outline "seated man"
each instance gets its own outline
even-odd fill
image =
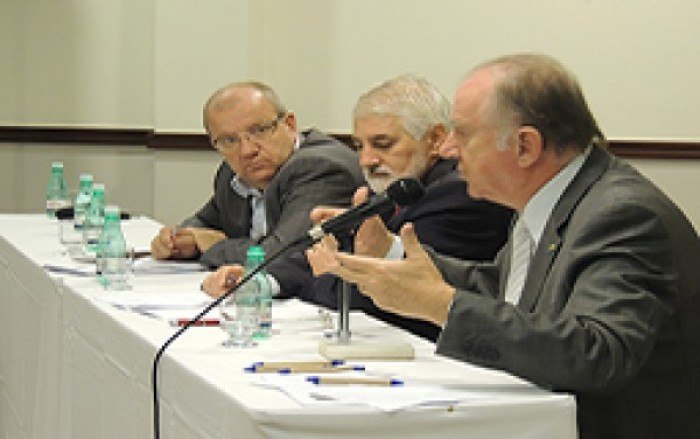
[[[455,257],[478,260],[490,260],[505,242],[511,215],[510,209],[485,201],[476,201],[468,196],[466,185],[456,170],[456,160],[440,158],[439,150],[447,135],[449,105],[437,90],[425,80],[408,75],[390,80],[361,96],[356,105],[353,116],[354,120],[353,138],[365,176],[372,190],[379,193],[397,179],[405,176],[419,178],[426,188],[426,195],[414,205],[400,209],[383,223],[377,219],[373,235],[355,247],[355,251],[361,254],[372,253],[388,254],[394,245],[394,237],[388,230],[396,233],[407,220],[415,223],[421,241]],[[290,274],[305,269],[287,259],[271,265],[268,271],[280,284],[282,296],[297,295],[305,300],[336,308],[338,280],[335,276],[327,275],[313,282],[306,267],[308,280],[303,286],[296,282],[302,276]],[[439,331],[438,327],[428,322],[406,318],[380,310],[370,300],[354,291],[351,306],[434,341]],[[216,296],[223,292],[222,286],[226,275],[240,276],[241,269],[225,267],[204,282],[205,290]],[[317,220],[338,212],[319,209]],[[367,187],[359,190],[356,197],[358,202],[367,196]],[[315,261],[315,271],[323,271],[323,261]]]
[[[700,242],[696,231],[678,207],[661,191],[628,164],[612,156],[576,80],[558,62],[546,56],[525,54],[504,57],[482,64],[470,73],[458,88],[452,110],[453,130],[446,142],[459,153],[460,170],[469,182],[470,195],[512,206],[519,214],[510,240],[493,262],[477,263],[457,260],[420,247],[410,224],[400,230],[406,258],[393,260],[346,254],[319,243],[312,253],[327,260],[330,271],[354,283],[380,307],[400,314],[425,319],[443,327],[437,345],[437,353],[477,365],[506,371],[552,391],[570,392],[575,395],[580,438],[688,438],[700,436]]]
[[[295,115],[285,108],[274,91],[261,83],[246,82],[228,85],[215,92],[206,103],[203,113],[204,125],[213,146],[225,158],[216,174],[213,196],[195,215],[184,221],[180,227],[164,227],[152,241],[151,250],[153,258],[189,259],[198,257],[205,265],[216,267],[228,263],[244,263],[247,247],[261,244],[269,255],[304,234],[312,226],[309,216],[311,209],[321,203],[336,205],[348,205],[353,192],[364,180],[354,152],[345,145],[314,129],[298,134]]]

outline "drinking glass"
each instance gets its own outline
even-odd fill
[[[256,307],[249,304],[247,298],[234,295],[228,298],[219,305],[221,320],[220,327],[227,333],[229,338],[221,344],[227,347],[237,347],[246,348],[258,345],[253,339],[253,333],[257,330],[258,324],[257,311]]]

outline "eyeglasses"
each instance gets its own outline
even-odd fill
[[[274,131],[275,131],[285,114],[281,113],[273,120],[267,123],[254,125],[248,128],[240,134],[223,135],[212,140],[213,147],[219,151],[224,152],[230,152],[239,149],[242,143],[244,137],[253,142],[267,140]]]

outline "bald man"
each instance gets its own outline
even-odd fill
[[[159,259],[196,259],[210,267],[244,262],[247,248],[253,245],[262,245],[269,255],[305,233],[312,225],[308,214],[318,204],[348,205],[353,193],[364,181],[356,154],[347,146],[316,130],[298,133],[295,114],[287,110],[273,90],[264,84],[254,82],[233,83],[216,91],[204,105],[203,122],[212,145],[224,158],[215,176],[213,196],[196,214],[182,222],[179,227],[163,227],[151,243],[152,257]]]

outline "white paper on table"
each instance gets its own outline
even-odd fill
[[[97,299],[120,308],[130,308],[137,307],[154,310],[161,309],[183,309],[202,308],[210,303],[212,299],[199,292],[195,293],[183,294],[144,292],[120,292],[112,294],[106,292]]]
[[[279,375],[275,374],[261,374],[255,376],[253,384],[276,389],[286,394],[302,405],[313,405],[333,403],[370,406],[386,412],[393,412],[411,407],[424,406],[448,406],[470,400],[494,397],[487,392],[453,389],[436,385],[427,385],[406,383],[398,386],[352,385],[317,385],[306,381],[308,374]]]
[[[157,260],[150,257],[145,257],[134,260],[133,269],[134,274],[167,274],[188,273],[205,271],[207,269],[198,262],[194,261]]]
[[[106,292],[96,299],[120,309],[129,311],[166,321],[182,319],[191,319],[211,303],[212,299],[199,292],[195,293],[161,293],[137,291],[139,292],[120,292],[114,293]],[[205,315],[209,318],[219,318],[219,310],[215,308]]]

